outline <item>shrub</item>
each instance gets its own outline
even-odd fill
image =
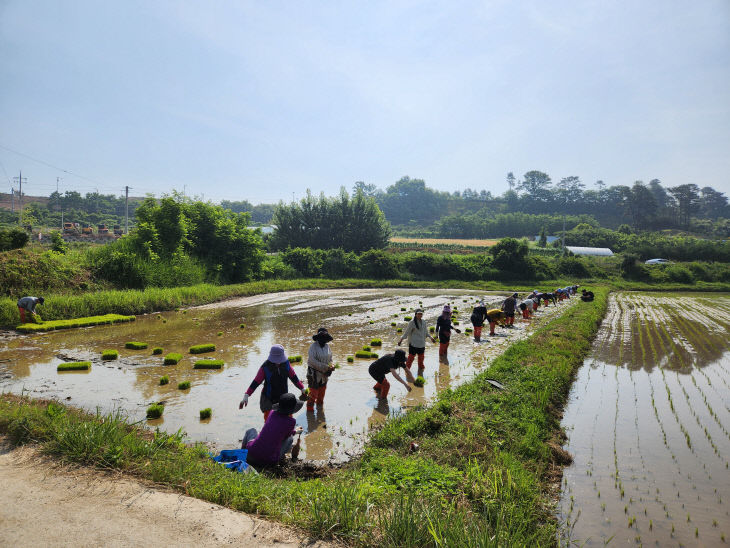
[[[165,385],[169,384],[169,378],[166,374],[165,376],[162,376],[159,381],[159,385]]]
[[[102,353],[101,359],[104,361],[109,361],[118,359],[118,351],[116,350],[104,350]]]
[[[189,353],[194,354],[199,354],[203,353],[212,352],[216,350],[215,344],[209,343],[202,344],[191,346],[189,349]]]
[[[149,345],[145,342],[130,341],[125,343],[125,348],[129,349],[138,350],[146,349]]]
[[[302,361],[302,356],[300,355],[289,356],[289,362],[292,363],[301,363]]]
[[[206,409],[201,409],[199,413],[200,415],[200,419],[203,420],[211,418],[212,410],[211,408],[204,408]]]
[[[380,339],[375,338],[370,341],[370,346],[382,346],[382,340]]]
[[[161,417],[164,411],[164,405],[160,404],[152,404],[147,408],[146,415],[147,419],[156,419]]]
[[[164,360],[163,365],[176,365],[183,357],[181,354],[177,353],[170,353],[165,356]]]
[[[152,355],[161,355],[163,352],[163,348],[161,347],[156,347],[152,349]]]
[[[183,381],[178,384],[178,389],[181,390],[185,390],[189,389],[191,385],[190,381]]]
[[[72,371],[89,370],[91,367],[91,362],[84,361],[82,362],[70,362],[62,363],[57,366],[57,371]]]
[[[194,363],[194,369],[221,369],[224,364],[223,360],[206,359],[204,360],[199,360]]]
[[[29,236],[25,231],[18,228],[12,228],[7,230],[0,230],[0,251],[7,251],[24,247],[29,240]]]
[[[670,265],[664,270],[669,279],[675,282],[686,283],[691,283],[695,282],[693,273],[686,267],[682,265]]]

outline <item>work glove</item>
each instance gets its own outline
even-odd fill
[[[245,406],[247,406],[249,396],[248,394],[244,394],[243,398],[240,403],[239,405],[239,409],[241,409]]]

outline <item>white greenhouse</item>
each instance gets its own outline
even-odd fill
[[[573,246],[566,246],[566,248],[575,255],[602,256],[614,256],[612,250],[608,248],[587,247]]]

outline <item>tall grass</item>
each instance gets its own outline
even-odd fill
[[[550,510],[555,477],[561,461],[551,448],[560,435],[559,410],[565,402],[575,370],[582,363],[605,310],[607,289],[601,288],[592,303],[578,303],[570,314],[552,321],[528,339],[514,344],[486,371],[456,390],[443,392],[432,406],[414,410],[391,420],[368,441],[363,456],[328,477],[317,479],[280,479],[265,474],[240,476],[209,462],[204,446],[183,447],[177,437],[150,433],[128,425],[122,415],[88,415],[55,404],[8,396],[0,397],[0,432],[7,432],[16,443],[40,440],[43,450],[72,461],[120,468],[208,501],[259,514],[302,527],[315,537],[340,539],[361,546],[534,546],[555,544],[558,525]],[[501,381],[507,388],[500,392],[485,381],[487,377]],[[412,440],[421,446],[417,454],[410,450]]]

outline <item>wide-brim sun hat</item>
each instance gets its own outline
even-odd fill
[[[324,339],[325,342],[329,342],[333,340],[333,337],[329,334],[327,329],[325,328],[319,328],[317,332],[312,338],[314,341],[318,341],[322,339]]]
[[[268,361],[275,363],[285,363],[288,359],[285,350],[283,346],[279,344],[276,344],[271,347],[270,352],[268,357]]]
[[[271,409],[285,415],[289,415],[299,411],[302,407],[304,402],[299,400],[291,393],[285,393],[280,398],[278,403],[274,404]]]

